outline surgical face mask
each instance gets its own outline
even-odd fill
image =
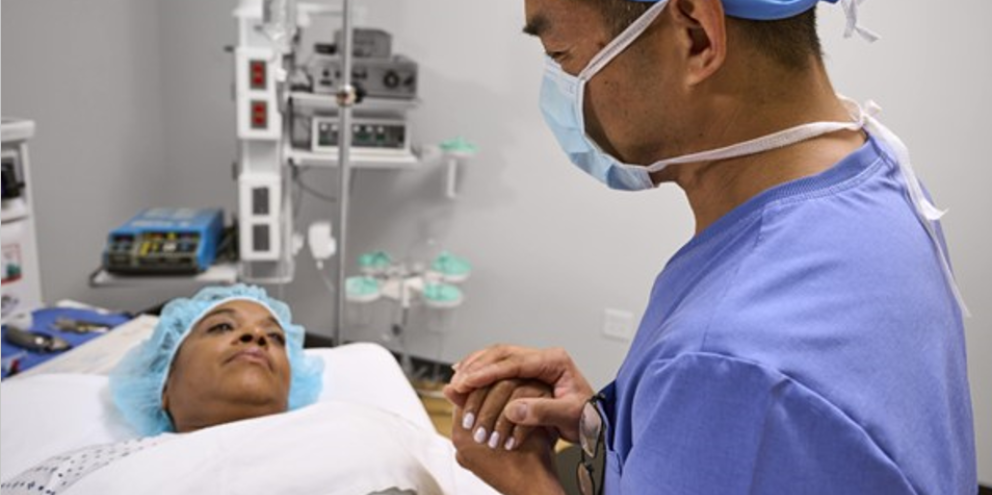
[[[656,186],[649,175],[675,164],[720,160],[753,154],[790,145],[822,135],[843,130],[860,130],[863,126],[863,115],[860,108],[852,102],[848,105],[852,118],[851,122],[825,122],[802,125],[746,142],[715,150],[661,160],[647,165],[627,164],[606,152],[586,133],[583,108],[585,88],[589,80],[641,35],[661,13],[668,4],[668,0],[661,0],[651,7],[639,18],[591,59],[587,65],[576,77],[564,72],[556,62],[548,57],[541,92],[540,106],[545,119],[562,148],[576,166],[613,189],[632,191],[650,189]]]

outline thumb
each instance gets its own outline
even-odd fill
[[[577,429],[581,413],[581,404],[577,409],[571,401],[561,398],[528,398],[526,399],[517,399],[508,403],[506,411],[507,419],[516,424],[528,426],[538,426],[553,427],[564,433],[573,431]]]

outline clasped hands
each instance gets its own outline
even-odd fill
[[[452,440],[457,451],[457,461],[503,494],[563,493],[557,478],[554,460],[554,445],[559,437],[572,442],[577,442],[579,421],[584,405],[594,392],[566,352],[559,348],[541,350],[512,346],[498,345],[473,353],[455,365],[455,374],[443,393],[454,405]]]

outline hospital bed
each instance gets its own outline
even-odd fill
[[[378,344],[360,343],[328,349],[306,349],[307,353],[325,360],[324,390],[317,404],[288,413],[232,423],[178,436],[152,449],[128,456],[87,476],[63,493],[284,493],[368,494],[372,493],[461,494],[491,494],[496,492],[456,464],[452,443],[437,434],[423,406],[391,354]],[[0,483],[47,459],[81,447],[124,441],[137,437],[111,404],[106,371],[129,347],[112,341],[113,331],[110,343],[103,348],[82,346],[45,369],[1,382],[0,395]],[[131,346],[152,326],[154,320],[143,316],[144,321],[122,330]]]

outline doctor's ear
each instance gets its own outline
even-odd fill
[[[721,0],[671,0],[668,9],[678,42],[680,51],[684,57],[686,72],[686,84],[693,85],[702,82],[716,72],[725,62],[727,50],[726,18]]]

